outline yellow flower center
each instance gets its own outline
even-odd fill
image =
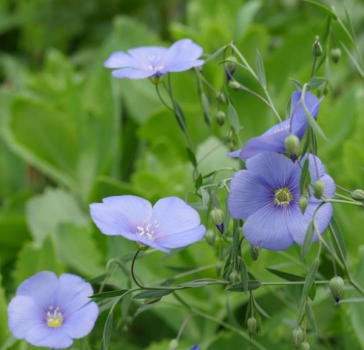
[[[47,326],[53,328],[60,328],[63,322],[63,317],[58,307],[53,310],[53,308],[51,305],[47,313]]]
[[[277,189],[273,192],[275,192],[274,203],[280,206],[286,207],[289,204],[293,197],[288,188],[287,187],[283,187],[285,188]]]

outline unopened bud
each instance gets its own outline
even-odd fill
[[[220,103],[225,104],[226,102],[226,98],[223,92],[219,91],[217,92],[216,93],[216,98]]]
[[[224,212],[220,209],[216,208],[212,210],[210,214],[213,221],[215,225],[221,234],[225,233],[224,232]]]
[[[300,144],[300,140],[299,139],[296,135],[292,134],[289,134],[285,139],[284,141],[286,150],[288,154],[293,155],[297,155],[299,151]]]
[[[310,346],[308,342],[307,341],[303,341],[305,342],[302,342],[299,349],[302,350],[310,350]]]
[[[238,90],[240,86],[240,85],[241,84],[236,81],[229,81],[229,87],[235,90]]]
[[[321,45],[319,41],[319,36],[316,36],[315,39],[315,41],[312,47],[312,53],[314,57],[318,57],[322,55],[323,51]]]
[[[297,348],[299,348],[304,339],[304,335],[303,331],[300,327],[296,327],[293,331],[292,333],[294,345]]]
[[[259,248],[258,246],[250,245],[250,251],[249,251],[251,259],[254,261],[256,261],[258,259],[259,253]]]
[[[224,125],[224,124],[226,117],[224,112],[220,110],[218,111],[217,111],[216,115],[216,119],[217,123],[221,126]]]
[[[344,282],[342,278],[338,276],[336,276],[332,278],[329,283],[330,290],[337,304],[339,302],[343,292],[344,286]]]
[[[176,350],[178,347],[178,341],[177,339],[173,339],[173,341],[172,339],[168,346],[168,350]]]
[[[215,232],[212,230],[208,229],[205,234],[204,236],[206,241],[210,246],[214,246],[215,242]]]
[[[247,321],[247,326],[250,337],[257,332],[257,319],[256,321],[255,317],[250,317]]]
[[[303,214],[304,214],[307,207],[308,201],[307,197],[304,195],[302,195],[299,200],[299,206],[302,213]]]
[[[229,279],[231,284],[235,284],[240,282],[240,274],[237,272],[238,271],[234,269],[230,274]]]
[[[230,81],[235,72],[237,63],[237,59],[233,56],[228,56],[226,60],[227,61],[225,65],[225,72],[227,80]]]
[[[339,59],[340,61],[341,55],[341,49],[337,47],[332,49],[331,48],[330,56],[331,54],[331,59],[332,59],[334,63],[338,63]]]
[[[363,201],[364,199],[364,191],[360,189],[357,189],[351,192],[351,197],[355,200],[359,201]]]
[[[322,196],[324,190],[324,186],[325,186],[323,181],[322,180],[318,180],[313,184],[314,194],[315,198],[320,199]]]

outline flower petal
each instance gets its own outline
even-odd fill
[[[230,185],[230,191],[228,199],[228,206],[231,216],[236,219],[245,219],[264,206],[270,201],[273,201],[273,194],[272,190],[256,177],[253,173],[246,170],[241,170],[236,173],[233,178]]]
[[[286,210],[281,208],[277,208],[272,205],[268,205],[263,207],[247,218],[243,226],[243,232],[247,240],[253,245],[267,249],[276,251],[277,250],[284,250],[291,246],[294,242],[288,230],[285,218]]]
[[[144,79],[150,77],[151,77],[157,73],[155,70],[145,70],[129,68],[121,68],[123,69],[119,69],[112,72],[112,76],[116,78],[123,79],[121,78],[136,79]]]
[[[132,58],[133,58],[141,64],[141,69],[148,70],[150,65],[160,65],[162,61],[168,50],[167,48],[155,46],[147,46],[145,47],[140,47],[128,50],[128,52]]]
[[[165,74],[169,72],[179,72],[188,70],[194,67],[198,67],[204,64],[204,61],[202,60],[193,60],[195,61],[190,61],[172,65],[166,66],[161,70],[160,71],[161,74]]]
[[[104,67],[109,68],[138,68],[140,65],[137,61],[127,54],[123,52],[119,51],[110,55],[108,59],[104,62]]]
[[[177,197],[166,197],[157,201],[153,208],[153,213],[150,221],[153,222],[156,220],[159,226],[158,234],[155,237],[155,241],[162,236],[168,235],[172,233],[186,231],[195,228],[200,225],[200,217],[197,211],[187,204],[184,201]]]
[[[171,234],[164,235],[157,239],[156,240],[157,243],[164,247],[171,248],[175,248],[184,247],[196,242],[200,240],[204,235],[207,229],[202,225],[185,231],[171,233]]]
[[[59,328],[39,327],[31,332],[29,332],[25,340],[31,344],[40,347],[45,347],[57,349],[62,349],[67,348],[72,345],[73,341],[63,330],[62,327]]]

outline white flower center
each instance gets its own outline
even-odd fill
[[[63,317],[61,312],[60,311],[59,307],[56,307],[54,310],[53,306],[50,306],[47,313],[46,318],[47,316],[47,326],[53,328],[58,328],[62,325],[63,321]]]
[[[152,223],[150,223],[148,218],[143,220],[143,224],[140,226],[136,226],[137,230],[136,234],[140,236],[141,237],[145,237],[149,239],[150,240],[154,240],[154,236],[159,227],[157,220],[153,220],[155,221]]]
[[[148,57],[148,61],[151,63],[148,65],[148,69],[151,70],[155,71],[159,71],[163,69],[163,65],[160,64],[161,58],[161,56],[159,55],[151,55],[149,56]]]

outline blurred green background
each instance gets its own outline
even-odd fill
[[[140,46],[158,45],[167,46],[174,41],[189,37],[204,48],[205,58],[232,40],[253,66],[257,47],[263,57],[269,90],[279,112],[283,115],[290,96],[295,89],[290,77],[306,83],[310,78],[312,59],[311,49],[315,35],[327,38],[323,46],[325,53],[338,46],[344,54],[336,65],[328,58],[319,68],[318,75],[330,78],[317,120],[330,141],[319,140],[319,155],[335,182],[349,189],[364,188],[364,88],[363,79],[341,45],[342,41],[352,52],[353,46],[335,19],[327,34],[327,14],[306,2],[297,0],[251,1],[171,0],[0,0],[0,332],[0,349],[36,349],[24,342],[12,342],[7,327],[6,306],[21,281],[39,271],[72,272],[90,279],[105,273],[108,259],[122,256],[127,264],[136,246],[127,240],[103,236],[92,223],[88,211],[88,205],[110,195],[135,194],[154,202],[162,197],[173,195],[185,198],[186,192],[194,190],[191,166],[185,151],[185,140],[173,116],[158,100],[154,87],[149,81],[114,80],[102,64],[112,52]],[[166,349],[189,312],[179,307],[172,295],[167,297],[130,321],[139,304],[134,301],[117,309],[109,349]],[[185,112],[191,136],[203,175],[226,166],[239,167],[238,162],[226,158],[227,146],[216,147],[225,139],[230,127],[228,123],[221,127],[214,118],[218,107],[213,93],[207,90],[211,126],[205,124],[194,72],[182,72],[172,76],[174,95]],[[344,303],[335,307],[327,288],[320,287],[312,304],[317,323],[317,333],[310,327],[308,338],[312,349],[364,349],[364,303]],[[256,290],[256,299],[271,318],[263,318],[261,333],[254,338],[267,349],[292,349],[291,331],[295,326],[301,289],[297,287],[267,287]],[[145,255],[137,265],[137,273],[147,285],[176,274],[174,267],[198,267],[216,263],[215,250],[204,241],[170,256],[157,252]],[[205,289],[180,292],[188,303],[240,329],[245,329],[248,295],[225,292],[221,286],[211,286]],[[181,338],[180,349],[187,349],[195,343],[203,349],[256,349],[250,341],[213,322],[194,316],[188,323]],[[349,268],[363,285],[364,275],[364,217],[362,208],[335,206],[335,215],[340,224],[346,242]],[[238,91],[228,90],[243,127],[240,135],[243,142],[263,132],[276,121],[272,112],[254,96]],[[298,246],[284,252],[261,251],[258,261],[252,262],[245,247],[244,256],[254,277],[265,281],[280,280],[267,271],[266,267],[275,267],[304,276],[311,261],[300,261]],[[359,52],[364,53],[364,2],[351,0],[345,3],[357,39]],[[224,82],[222,55],[204,65],[203,74],[217,90]],[[74,349],[99,349],[107,312],[103,312],[91,336],[74,344]],[[238,69],[235,76],[238,81],[258,92],[260,87],[245,70]],[[330,259],[324,254],[319,272],[323,278],[330,279],[333,273]],[[116,288],[123,288],[130,282],[126,275],[117,270],[111,278]],[[334,5],[343,21],[348,24],[341,0],[320,2],[330,7]],[[196,276],[218,278],[215,268]],[[200,213],[208,228],[214,229],[205,210]],[[357,297],[349,286],[343,298]]]

